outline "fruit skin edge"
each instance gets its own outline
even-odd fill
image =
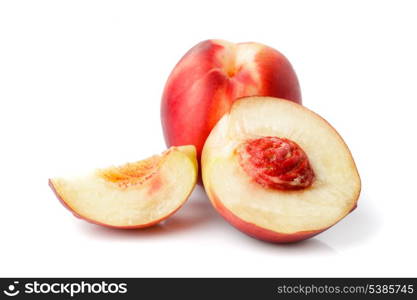
[[[48,184],[62,205],[72,213],[76,217],[92,224],[106,227],[114,229],[142,229],[154,226],[170,217],[182,207],[187,201],[194,189],[191,190],[186,197],[185,201],[177,208],[167,215],[161,218],[148,223],[144,224],[125,226],[119,226],[102,223],[82,216],[76,212],[68,205],[55,188],[51,179],[49,179]]]
[[[322,229],[309,231],[300,231],[293,233],[288,234],[286,233],[281,233],[257,226],[257,225],[243,220],[237,216],[223,205],[217,196],[212,192],[207,191],[209,198],[217,212],[228,222],[234,227],[243,233],[247,234],[253,238],[263,241],[273,243],[291,243],[300,242],[307,239],[311,238],[319,234],[332,227],[357,208],[357,199],[355,204],[352,208],[347,214],[330,226]],[[359,190],[358,197],[359,198],[360,191]]]

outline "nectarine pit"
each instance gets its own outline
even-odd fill
[[[270,136],[254,139],[250,139],[242,143],[237,149],[239,164],[248,175],[257,183],[266,188],[281,190],[299,190],[309,187],[313,182],[315,176],[306,154],[298,144],[288,139]]]

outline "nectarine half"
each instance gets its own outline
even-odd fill
[[[202,172],[205,189],[213,205],[224,218],[240,230],[256,238],[272,242],[294,242],[308,238],[332,226],[344,217],[355,208],[361,187],[360,178],[350,151],[341,137],[331,125],[315,113],[300,105],[286,100],[267,97],[247,97],[236,101],[228,114],[224,115],[211,132],[204,146],[202,157]]]

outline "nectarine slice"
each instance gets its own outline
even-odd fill
[[[172,147],[161,155],[156,155],[144,160],[119,166],[96,170],[86,175],[69,178],[54,178],[49,181],[51,187],[63,204],[77,216],[93,223],[118,228],[140,228],[152,226],[170,216],[184,204],[195,186],[197,175],[197,168],[196,151],[194,146],[181,146],[179,147]]]
[[[315,113],[296,103],[281,99],[266,97],[247,97],[236,101],[229,112],[214,127],[205,144],[202,156],[202,172],[205,189],[213,205],[225,219],[242,231],[256,238],[273,242],[294,242],[310,237],[328,228],[336,223],[356,207],[361,185],[359,175],[350,151],[344,141],[331,125]]]

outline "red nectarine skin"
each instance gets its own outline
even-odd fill
[[[223,44],[214,40],[208,40],[198,44],[190,50],[186,54],[178,63],[169,77],[164,90],[161,107],[161,118],[165,139],[168,146],[174,146],[192,144],[196,146],[199,160],[204,143],[210,132],[219,119],[229,110],[234,100],[241,97],[257,95],[262,96],[273,96],[290,100],[301,104],[301,95],[297,77],[289,61],[279,52],[269,47],[253,43],[242,43],[256,45],[260,49],[256,54],[250,66],[243,65],[239,67],[225,66],[223,60],[227,50]]]
[[[289,61],[279,52],[269,47],[265,47],[257,56],[256,60],[262,84],[262,89],[259,96],[270,96],[290,100],[299,104],[302,104],[301,93],[297,76]]]
[[[324,231],[329,228],[313,231],[301,231],[289,234],[281,233],[273,231],[260,227],[255,224],[247,222],[238,217],[225,207],[217,196],[217,195],[210,191],[211,199],[218,212],[232,225],[237,229],[242,232],[248,235],[257,239],[269,242],[276,243],[289,243],[301,241],[312,237]]]
[[[298,144],[288,139],[284,138],[266,136],[261,138],[253,139],[246,141],[239,146],[237,150],[239,159],[239,163],[245,172],[256,182],[266,188],[282,190],[296,190],[306,188],[310,186],[314,179],[314,173],[310,165],[307,155]]]

